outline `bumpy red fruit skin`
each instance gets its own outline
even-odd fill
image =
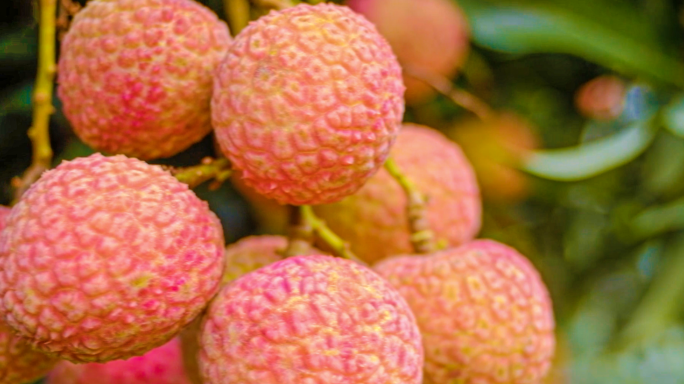
[[[374,272],[352,261],[328,256],[312,255],[288,258],[243,276],[224,287],[210,305],[206,319],[202,322],[200,364],[205,383],[273,384],[277,383],[332,384],[352,383],[359,384],[421,383],[423,356],[420,335],[413,315],[402,297]]]
[[[538,273],[528,260],[512,248],[490,240],[477,240],[460,247],[439,252],[427,257],[405,256],[390,258],[376,265],[374,269],[391,283],[406,299],[416,316],[423,338],[425,349],[425,383],[432,384],[451,383],[540,383],[549,370],[555,346],[554,321],[550,297]]]
[[[222,151],[243,174],[243,181],[258,192],[283,204],[317,204],[334,202],[356,191],[383,163],[398,132],[404,109],[401,69],[389,45],[370,22],[345,7],[330,4],[300,5],[280,11],[274,11],[252,23],[238,35],[217,72],[212,101],[212,119]]]
[[[47,373],[57,361],[41,353],[32,350],[28,344],[14,335],[12,331],[4,322],[0,320],[0,384],[14,384],[28,382],[35,380]],[[0,233],[4,229],[6,220],[11,211],[8,207],[0,206]]]
[[[36,348],[51,355],[76,362],[103,362],[140,355],[167,342],[198,314],[218,289],[224,264],[223,233],[219,220],[189,188],[161,168],[121,155],[110,157],[95,154],[68,162],[44,173],[13,208],[5,229],[0,235],[0,317]]]
[[[453,0],[347,0],[349,7],[365,16],[376,25],[381,34],[388,40],[402,65],[407,65],[450,77],[465,63],[469,50],[469,26],[464,14]],[[405,95],[407,103],[419,103],[424,101],[435,92],[426,84],[409,76],[405,76],[406,91]]]
[[[180,344],[179,339],[175,339],[162,346],[154,349],[141,356],[125,360],[117,360],[102,364],[97,363],[83,364],[75,364],[65,361],[60,362],[48,376],[45,384],[181,384],[190,384],[182,366]]]
[[[223,277],[223,284],[227,284],[243,275],[275,262],[285,259],[282,253],[288,247],[288,239],[282,236],[250,236],[228,246],[225,253],[226,265]],[[192,382],[198,384],[202,383],[197,360],[197,356],[199,349],[198,335],[200,322],[198,317],[192,325],[183,330],[181,335],[183,350],[183,357],[186,369]],[[313,247],[304,250],[304,254],[323,254],[323,252]]]
[[[64,112],[75,132],[84,142],[98,150],[146,159],[169,157],[185,149],[210,132],[210,103],[213,73],[229,47],[231,39],[226,25],[208,9],[191,0],[92,0],[77,14],[62,42],[58,70],[59,96],[63,103]]]
[[[428,199],[427,207],[429,224],[437,239],[445,241],[450,245],[459,245],[472,239],[481,227],[481,198],[473,169],[458,146],[436,131],[423,126],[405,124],[390,154],[403,172]],[[338,203],[314,207],[317,214],[338,234],[350,243],[353,250],[358,256],[371,263],[392,255],[412,252],[406,207],[406,195],[399,185],[383,168],[375,175],[356,193]]]

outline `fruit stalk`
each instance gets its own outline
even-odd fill
[[[408,65],[404,63],[402,67],[405,74],[427,84],[433,88],[438,92],[451,99],[457,105],[469,111],[484,121],[493,119],[494,114],[491,108],[483,101],[478,98],[474,95],[462,89],[455,88],[449,79],[441,75],[427,71],[418,67]]]
[[[248,24],[250,19],[249,15],[250,7],[248,0],[224,0],[224,5],[226,16],[226,18],[229,22],[231,33],[235,36]]]
[[[171,168],[170,172],[180,181],[187,184],[192,188],[194,188],[206,181],[214,179],[214,184],[213,182],[209,189],[215,189],[231,176],[232,172],[230,163],[226,158],[213,159],[208,157],[203,159],[201,164],[190,167],[175,169]]]
[[[32,124],[27,133],[31,141],[33,150],[32,163],[19,180],[15,179],[12,184],[16,187],[15,196],[15,203],[28,188],[45,170],[49,169],[53,154],[49,138],[49,124],[50,116],[54,111],[52,104],[52,96],[54,84],[54,78],[56,71],[55,57],[56,15],[57,0],[40,0],[39,40],[38,67],[36,81],[33,96],[33,109]]]
[[[434,235],[429,226],[429,222],[427,216],[427,208],[426,199],[424,195],[418,191],[414,184],[403,174],[393,159],[390,157],[385,162],[384,167],[388,172],[400,185],[406,194],[407,198],[407,215],[411,232],[411,242],[414,248],[417,253],[429,253],[435,251]]]
[[[292,0],[252,0],[253,3],[258,7],[266,9],[273,9],[280,10],[291,7],[295,5]]]
[[[331,248],[334,254],[340,257],[352,260],[363,265],[366,265],[351,250],[349,244],[338,236],[326,225],[324,221],[317,217],[310,205],[302,205],[300,208],[301,222],[305,225],[311,227],[315,235],[327,245]]]

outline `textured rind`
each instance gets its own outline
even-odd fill
[[[425,349],[425,384],[436,384],[456,382],[466,384],[521,383],[540,383],[549,370],[555,346],[553,310],[548,292],[537,271],[527,259],[512,248],[490,240],[477,240],[457,248],[446,250],[427,257],[405,256],[393,257],[378,264],[373,268],[391,283],[406,299],[416,316],[423,338]]]
[[[225,253],[226,263],[222,284],[226,284],[243,275],[275,262],[285,259],[283,255],[279,253],[287,248],[288,242],[287,238],[280,236],[265,235],[263,236],[252,236],[244,238],[228,246]],[[181,334],[185,367],[192,382],[198,384],[202,383],[197,360],[199,345],[198,337],[200,322],[200,317],[189,326],[184,329]],[[309,249],[304,249],[304,254],[323,254],[323,252],[311,246]]]
[[[14,335],[12,331],[4,322],[0,321],[0,384],[18,384],[31,382],[45,375],[53,366],[58,361],[32,349],[29,344]]]
[[[141,356],[125,360],[118,360],[105,363],[74,364],[67,361],[61,361],[47,377],[46,384],[175,384],[190,384],[182,366],[180,341],[176,338],[160,347],[156,348]]]
[[[212,101],[212,120],[222,151],[243,174],[243,181],[258,192],[283,204],[317,204],[334,202],[356,191],[382,165],[398,132],[404,109],[401,69],[389,45],[370,22],[346,7],[323,3],[313,6],[303,4],[280,11],[274,11],[252,23],[238,35],[217,72]]]
[[[452,77],[465,62],[469,52],[470,29],[464,14],[454,1],[448,0],[347,0],[349,7],[365,16],[376,25],[380,33],[388,40],[400,63],[449,77]],[[407,103],[420,103],[435,92],[426,84],[409,76],[404,76],[406,91],[405,96]]]
[[[98,150],[146,159],[169,157],[187,148],[210,132],[210,103],[213,73],[232,41],[226,24],[207,8],[192,0],[91,0],[76,16],[62,42],[58,67],[58,93],[63,105],[63,109],[75,132],[84,142]]]
[[[437,239],[445,241],[450,245],[459,245],[472,239],[479,231],[481,224],[481,198],[473,169],[459,147],[435,130],[419,125],[405,124],[391,152],[392,157],[402,171],[428,199],[427,207],[429,224]],[[386,170],[382,169],[356,193],[335,204],[315,206],[315,211],[328,225],[331,229],[351,244],[352,250],[365,261],[372,263],[392,255],[412,252],[406,207],[406,194]]]
[[[420,335],[414,317],[403,298],[385,281],[369,269],[351,261],[330,256],[312,255],[288,258],[243,276],[224,287],[210,306],[201,329],[200,367],[206,384],[232,383],[251,384],[299,383],[304,384],[392,384],[396,383],[419,384],[422,379],[423,354]]]
[[[205,202],[160,167],[120,155],[111,157],[95,154],[68,162],[44,173],[13,208],[4,231],[0,232],[0,317],[36,348],[51,355],[75,362],[103,362],[140,355],[167,342],[198,314],[218,290],[224,265],[224,242],[221,224]]]
[[[15,336],[11,329],[0,319],[0,384],[15,384],[19,383],[30,382],[46,374],[52,367],[55,364],[56,360],[36,351],[32,350],[28,344],[19,338]],[[12,210],[8,207],[0,206],[0,233],[4,229],[7,218]]]

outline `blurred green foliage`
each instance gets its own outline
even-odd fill
[[[661,0],[457,0],[471,22],[473,50],[463,74],[456,82],[498,109],[513,110],[533,123],[547,151],[540,151],[526,163],[535,187],[524,201],[508,204],[485,201],[483,237],[495,238],[519,249],[537,265],[553,296],[560,338],[567,358],[559,365],[575,383],[684,383],[684,327],[681,307],[684,300],[684,201],[684,11],[680,2]],[[21,173],[30,163],[30,144],[24,133],[30,124],[30,98],[36,58],[36,28],[31,1],[5,0],[0,6],[0,204],[10,203],[10,178]],[[617,73],[630,84],[623,115],[611,122],[590,121],[576,113],[573,94],[588,80],[605,73]],[[256,230],[245,202],[228,184],[216,191],[208,191],[205,186],[196,190],[222,218],[229,242]],[[467,113],[440,96],[430,104],[407,110],[406,119],[446,130]],[[57,161],[90,154],[90,150],[74,137],[65,119],[59,112],[52,118],[51,135]],[[214,151],[208,138],[182,154],[159,163],[190,166]],[[223,18],[221,0],[203,0]]]

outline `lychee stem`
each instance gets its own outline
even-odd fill
[[[230,162],[226,158],[214,159],[208,157],[203,159],[201,164],[195,166],[183,168],[169,168],[169,171],[180,181],[189,185],[191,189],[194,188],[208,180],[215,180],[210,187],[210,189],[216,189],[226,180],[231,176],[232,171]]]
[[[248,25],[250,18],[250,5],[248,0],[224,0],[224,9],[226,17],[229,22],[231,33],[232,31],[233,36],[237,35],[244,27]]]
[[[274,9],[279,10],[296,6],[292,0],[252,0],[255,6],[266,9]]]
[[[436,248],[434,234],[430,228],[427,212],[426,198],[415,186],[401,171],[393,159],[390,156],[385,162],[384,166],[387,171],[400,185],[404,191],[407,197],[407,213],[411,235],[410,239],[416,253],[428,253],[433,252]]]
[[[39,178],[43,171],[49,169],[53,155],[49,137],[49,124],[50,116],[54,111],[52,104],[52,96],[56,69],[55,60],[56,14],[57,0],[40,0],[38,69],[33,96],[33,119],[32,124],[27,133],[31,141],[33,150],[32,163],[20,178],[15,178],[12,183],[16,189],[13,203],[16,203],[21,196],[33,182]]]
[[[302,216],[300,221],[305,226],[309,226],[313,231],[313,233],[329,247],[332,249],[334,254],[340,257],[355,261],[364,265],[366,264],[352,252],[348,243],[342,239],[329,228],[324,221],[316,216],[311,206],[307,205],[302,205],[299,209],[299,214]]]
[[[454,103],[476,115],[479,118],[484,121],[493,119],[494,115],[492,108],[483,101],[474,95],[462,89],[455,88],[449,79],[436,73],[414,66],[403,64],[402,66],[404,74],[421,81],[430,86],[443,95],[451,99]]]

